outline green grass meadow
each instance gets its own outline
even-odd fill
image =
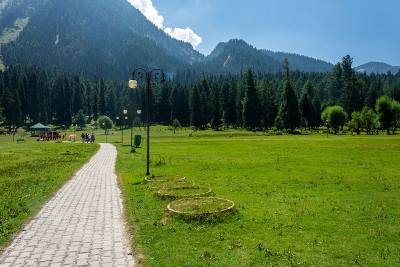
[[[400,136],[331,136],[321,135],[299,136],[268,136],[240,131],[216,132],[209,131],[199,132],[181,131],[176,134],[156,128],[152,132],[152,155],[151,170],[154,175],[185,176],[204,186],[211,186],[216,196],[233,200],[236,204],[236,211],[220,220],[213,221],[195,220],[187,221],[170,215],[165,209],[169,201],[157,198],[155,189],[143,182],[145,171],[145,147],[138,150],[136,154],[131,154],[128,146],[117,145],[119,151],[117,166],[123,190],[127,218],[131,229],[136,254],[144,266],[400,266]],[[116,134],[111,139],[118,140],[120,135]]]
[[[37,142],[30,138],[26,139],[26,143],[17,144],[12,142],[10,137],[1,136],[0,139],[0,241],[0,247],[5,246],[10,239],[22,226],[25,222],[31,218],[50,197],[95,153],[98,147],[97,145],[86,145],[69,143]]]

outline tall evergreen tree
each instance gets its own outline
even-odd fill
[[[90,99],[91,101],[91,115],[96,122],[99,115],[99,110],[98,105],[99,101],[98,96],[98,92],[96,87],[93,87],[91,91]]]
[[[99,87],[98,104],[98,110],[100,114],[101,115],[105,115],[107,111],[106,108],[105,92],[106,90],[104,81],[103,78],[100,82]]]
[[[204,124],[203,123],[202,114],[203,110],[202,109],[201,98],[198,87],[194,85],[194,87],[191,94],[190,102],[190,111],[191,125],[198,129],[203,128]]]
[[[17,126],[17,127],[21,126],[23,121],[22,120],[21,105],[19,97],[17,91],[12,89],[8,87],[6,87],[3,92],[3,94],[1,100],[1,105],[4,109],[3,113],[5,118],[5,124],[11,129],[12,126]]]
[[[353,59],[348,55],[343,58],[341,66],[343,71],[343,86],[342,103],[345,110],[349,115],[354,111],[360,111],[362,108],[362,100],[359,83],[358,82],[354,71],[352,68]]]
[[[328,104],[332,105],[337,104],[338,104],[341,98],[342,94],[343,86],[342,67],[343,66],[339,63],[334,66],[334,67],[332,71],[329,75],[327,86],[328,94]]]
[[[289,73],[289,64],[286,58],[283,65],[285,76],[285,78],[283,86],[283,90],[282,103],[280,108],[278,117],[281,119],[278,119],[282,122],[282,126],[286,129],[289,129],[292,133],[295,128],[299,127],[300,123],[300,119],[298,101],[296,94],[291,84]]]
[[[300,110],[302,118],[302,123],[305,128],[310,127],[312,127],[314,119],[315,113],[313,109],[313,105],[312,100],[314,95],[314,90],[310,81],[307,81],[305,84],[303,89],[303,93],[300,100]]]
[[[222,125],[221,114],[220,95],[220,91],[218,87],[213,87],[211,93],[211,100],[212,112],[211,127],[216,130],[220,129],[220,128]]]
[[[72,112],[73,114],[77,114],[79,111],[83,109],[84,102],[83,95],[83,90],[81,82],[79,78],[79,76],[75,76],[73,80],[72,86],[73,88],[73,102],[72,107],[73,105]]]
[[[374,108],[377,100],[379,96],[378,93],[379,90],[377,82],[372,82],[369,87],[367,93],[365,103],[369,108]]]
[[[276,117],[278,112],[278,108],[275,102],[275,97],[276,99],[275,93],[272,87],[268,85],[266,80],[265,79],[262,83],[261,88],[261,97],[262,115],[263,127],[268,128],[269,128],[273,127],[274,123]]]
[[[72,125],[72,115],[73,117],[72,110],[72,100],[73,94],[72,90],[71,83],[69,82],[67,77],[64,77],[64,88],[63,86],[64,92],[64,109],[63,126],[64,124],[67,128],[68,127]]]
[[[244,81],[245,81],[244,86],[243,112],[243,123],[245,128],[250,129],[255,129],[260,126],[260,111],[259,113],[260,104],[255,84],[253,71],[249,69],[246,73]]]
[[[166,84],[161,87],[161,91],[156,100],[158,122],[165,125],[169,124],[172,122],[171,117],[171,111],[170,100],[171,90],[168,84]]]

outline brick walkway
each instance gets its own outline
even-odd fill
[[[0,266],[116,266],[134,266],[134,261],[128,243],[122,218],[122,202],[114,170],[117,152],[114,146],[107,144],[102,144],[98,153],[68,182],[62,188],[42,209],[38,215],[27,225],[0,257]]]

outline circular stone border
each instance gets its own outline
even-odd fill
[[[190,198],[203,197],[208,195],[212,193],[213,192],[211,188],[207,187],[191,186],[188,186],[184,187],[168,187],[160,189],[157,193],[158,196],[164,198],[171,198],[180,199],[184,198],[186,199]],[[198,189],[199,191],[203,189],[206,189],[206,191],[192,194],[184,195],[177,195],[170,192],[168,191],[182,191],[189,190],[192,189]]]
[[[167,209],[171,212],[178,215],[191,216],[202,216],[220,214],[233,210],[236,204],[232,201],[227,199],[215,197],[195,197],[193,198],[184,198],[173,201],[172,202],[168,204]],[[176,210],[172,207],[173,204],[181,202],[187,200],[195,200],[198,199],[202,199],[200,200],[207,199],[211,199],[222,200],[230,204],[229,207],[220,210],[205,212],[184,212]]]
[[[145,176],[144,180],[146,181],[144,182],[153,183],[166,182],[170,180],[168,179],[167,179],[165,175],[160,175],[158,176]],[[161,178],[163,179],[158,179]]]

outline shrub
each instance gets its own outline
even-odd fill
[[[351,120],[348,125],[349,127],[352,131],[357,133],[357,135],[359,135],[363,126],[362,117],[361,112],[353,112],[351,116]]]
[[[378,126],[378,118],[375,112],[371,109],[365,106],[361,113],[362,127],[366,130],[367,134],[371,134],[373,130],[377,128]]]
[[[134,146],[137,148],[139,148],[141,144],[142,136],[140,135],[135,135],[134,138]]]
[[[329,106],[323,111],[321,117],[328,127],[333,129],[335,133],[335,134],[339,131],[340,127],[343,127],[346,121],[348,116],[347,114],[341,106]]]
[[[390,134],[390,129],[393,129],[393,135],[395,132],[397,127],[399,127],[400,117],[400,103],[387,96],[382,96],[377,100],[376,105],[376,110],[378,114],[379,123],[381,128],[387,131],[388,134]]]
[[[105,130],[105,133],[107,133],[107,130],[112,129],[113,125],[113,123],[111,119],[109,117],[105,116],[102,116],[98,118],[97,122],[100,127]]]

